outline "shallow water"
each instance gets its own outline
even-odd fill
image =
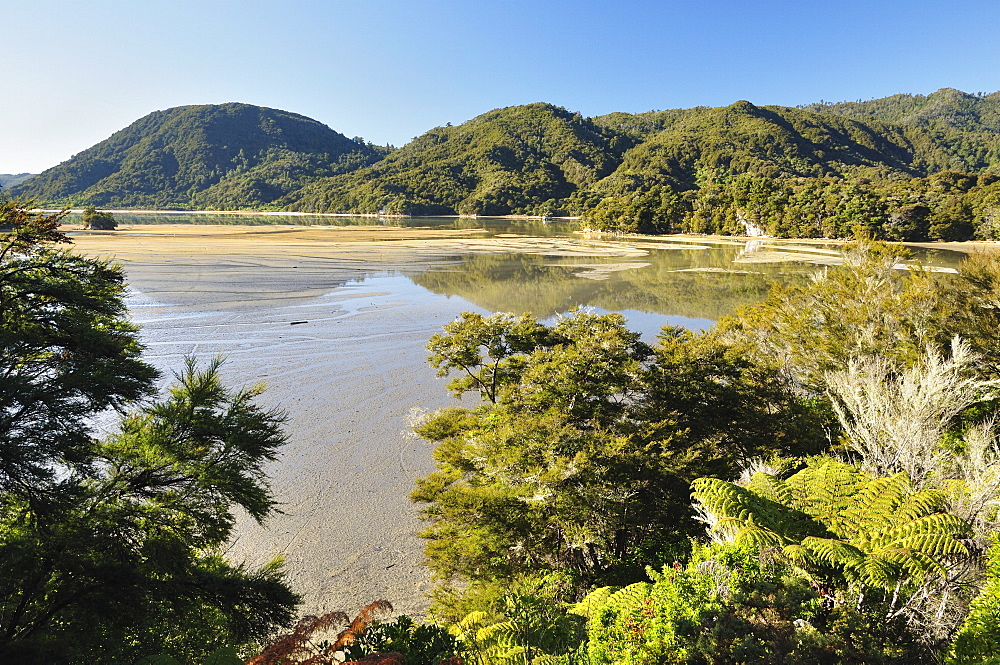
[[[484,311],[530,312],[545,319],[579,306],[625,313],[634,328],[651,337],[665,324],[703,329],[740,306],[760,301],[774,284],[800,283],[839,259],[840,247],[832,243],[794,243],[781,240],[661,237],[590,240],[576,232],[577,223],[569,220],[542,221],[483,218],[397,218],[170,213],[115,213],[121,225],[155,223],[324,226],[390,226],[445,229],[482,229],[486,241],[472,251],[467,246],[410,266],[387,266],[378,261],[334,264],[304,260],[308,265],[264,265],[264,274],[241,291],[221,286],[220,270],[238,272],[251,266],[227,256],[226,263],[191,268],[215,272],[215,286],[186,284],[186,291],[196,288],[207,296],[229,293],[235,306],[241,298],[257,299],[268,292],[285,299],[290,291],[281,287],[282,275],[297,269],[293,283],[300,287],[302,271],[312,270],[317,284],[335,285],[384,278],[386,269],[399,278],[383,287],[411,298],[460,297]],[[964,254],[947,250],[914,249],[912,262],[952,271]],[[511,244],[511,251],[492,249],[488,243]],[[515,247],[527,239],[531,247]]]
[[[836,247],[759,241],[670,239],[586,240],[554,225],[528,224],[526,236],[538,239],[537,226],[549,230],[544,242],[524,239],[505,221],[489,231],[490,239],[383,256],[350,250],[336,257],[300,254],[153,255],[128,261],[129,307],[147,345],[147,358],[166,373],[181,368],[184,356],[228,358],[223,371],[230,385],[266,383],[263,401],[287,411],[290,442],[268,473],[282,511],[263,528],[243,518],[229,556],[256,564],[284,556],[292,585],[305,596],[303,612],[355,609],[376,598],[387,598],[401,611],[419,616],[425,609],[429,575],[423,567],[417,510],[407,499],[414,480],[433,469],[430,446],[408,434],[413,414],[455,404],[426,360],[425,341],[463,311],[529,311],[547,320],[578,306],[619,312],[650,342],[665,323],[703,330],[738,306],[762,299],[772,284],[802,281],[839,257]],[[939,267],[952,268],[959,258],[954,252],[923,255]]]

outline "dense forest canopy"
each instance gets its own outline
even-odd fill
[[[80,154],[12,189],[12,194],[49,202],[137,208],[256,208],[268,206],[309,179],[351,169],[377,159],[385,150],[354,141],[309,118],[288,112],[244,104],[231,103],[219,105],[186,106],[153,112]]]
[[[242,104],[191,106],[155,112],[66,162],[11,188],[12,194],[48,203],[132,208],[257,209],[391,215],[493,215],[580,216],[585,227],[610,231],[657,233],[677,232],[764,235],[783,237],[853,237],[861,233],[894,241],[1000,239],[1000,93],[972,95],[944,88],[930,95],[900,95],[864,102],[824,103],[793,108],[738,102],[719,108],[702,107],[635,114],[614,113],[590,119],[552,104],[538,103],[492,110],[457,126],[435,127],[397,150],[352,140],[315,121],[291,113]]]

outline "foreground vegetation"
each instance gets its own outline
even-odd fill
[[[416,430],[435,445],[436,471],[419,480],[412,496],[424,513],[427,560],[434,573],[433,624],[387,618],[390,605],[380,600],[353,617],[336,612],[293,622],[296,600],[276,561],[258,570],[233,565],[220,556],[238,509],[261,521],[275,508],[262,470],[284,443],[283,415],[257,405],[258,389],[232,390],[222,384],[218,364],[183,367],[166,397],[154,397],[155,370],[142,361],[136,330],[125,317],[122,268],[53,248],[68,240],[57,229],[61,216],[33,213],[28,205],[4,201],[0,242],[0,551],[7,566],[0,588],[0,659],[14,662],[277,663],[541,663],[992,663],[1000,626],[996,613],[1000,597],[1000,442],[996,428],[1000,376],[1000,255],[972,254],[953,277],[899,268],[900,248],[866,241],[846,248],[845,264],[810,282],[784,287],[700,334],[667,327],[652,346],[627,329],[621,315],[577,311],[546,326],[530,316],[464,314],[429,341],[430,359],[464,405],[430,414]],[[94,417],[111,409],[123,414],[116,434],[95,437]]]
[[[995,331],[1000,285],[1000,256],[972,255],[954,278],[940,279],[923,270],[897,271],[899,249],[865,242],[847,249],[847,263],[810,284],[781,290],[700,335],[668,327],[651,348],[625,329],[622,316],[577,312],[547,327],[528,317],[465,315],[430,341],[431,363],[453,377],[453,392],[478,392],[482,405],[438,411],[416,431],[436,444],[437,471],[420,480],[412,498],[424,506],[428,559],[439,580],[433,611],[442,622],[506,625],[508,651],[489,662],[678,663],[885,663],[988,662],[988,640],[996,634],[995,559],[1000,462],[995,422],[1000,379]]]
[[[258,570],[230,564],[220,554],[232,531],[237,508],[262,521],[275,507],[262,469],[284,442],[281,414],[256,405],[257,388],[235,391],[222,385],[218,364],[182,367],[168,395],[154,401],[155,370],[141,359],[142,347],[123,303],[124,277],[122,267],[52,248],[69,240],[57,230],[61,214],[47,216],[29,212],[30,205],[0,201],[0,253],[0,556],[5,568],[0,584],[0,661],[9,662],[127,663],[162,651],[191,662],[220,647],[235,645],[247,650],[290,621],[298,599],[284,581],[278,560]],[[95,417],[110,410],[122,414],[118,432],[106,438],[95,437]]]

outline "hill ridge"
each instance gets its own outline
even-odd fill
[[[261,209],[344,213],[498,215],[579,215],[596,229],[741,233],[754,229],[774,235],[848,236],[861,227],[888,238],[993,237],[993,177],[1000,172],[1000,93],[973,95],[946,87],[928,95],[894,95],[876,100],[784,107],[739,100],[725,107],[698,107],[633,114],[618,112],[590,118],[545,101],[488,110],[461,124],[433,127],[397,150],[354,142],[317,121],[289,112],[237,103],[187,106],[153,112],[70,160],[12,189],[12,194],[48,201],[126,207]]]

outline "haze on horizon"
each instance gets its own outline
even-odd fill
[[[5,103],[0,106],[0,173],[40,172],[87,148],[152,111],[183,105],[240,101],[307,115],[346,135],[399,146],[434,126],[461,122],[496,107],[544,101],[592,116],[611,112],[726,105],[740,99],[778,105],[877,98],[901,92],[927,94],[945,86],[973,93],[999,90],[1000,52],[993,32],[1000,15],[1000,5],[979,0],[956,6],[925,0],[866,3],[850,0],[835,6],[772,0],[756,3],[721,0],[659,2],[582,0],[577,2],[509,0],[490,3],[323,0],[290,0],[280,6],[260,0],[155,0],[140,4],[114,0],[83,4],[66,0],[17,0],[5,8],[6,32],[3,72]]]

